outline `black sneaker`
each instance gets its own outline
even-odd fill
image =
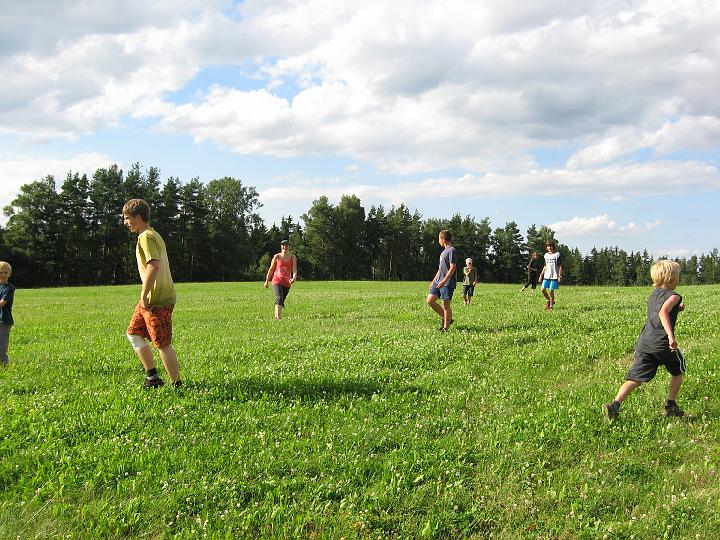
[[[686,413],[681,409],[678,406],[675,402],[670,403],[666,403],[664,407],[664,417],[683,417]]]
[[[158,377],[153,379],[148,379],[146,376],[144,383],[144,389],[158,388],[164,385],[164,382],[162,378]]]
[[[612,421],[618,418],[620,411],[620,407],[617,403],[613,401],[614,402],[603,404],[603,412],[604,416],[607,421]]]
[[[179,388],[183,386],[183,382],[180,379],[172,383],[175,388]]]

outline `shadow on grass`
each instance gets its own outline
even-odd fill
[[[365,380],[310,380],[296,379],[273,381],[252,377],[216,382],[204,380],[194,381],[187,381],[181,391],[186,394],[198,393],[203,395],[205,399],[213,401],[252,401],[264,399],[312,402],[337,400],[347,398],[367,399],[380,394],[412,394],[416,396],[432,394],[436,391],[417,385],[403,385],[394,387]]]
[[[347,396],[369,397],[382,391],[382,387],[376,383],[362,380],[316,381],[296,379],[272,381],[253,377],[216,382],[203,380],[197,381],[188,381],[184,388],[184,393],[199,392],[214,400],[240,400],[275,399],[309,401],[334,400]]]

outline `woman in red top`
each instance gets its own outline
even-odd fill
[[[290,253],[290,248],[288,239],[281,242],[281,252],[274,255],[263,286],[267,288],[272,277],[272,285],[275,296],[275,312],[274,319],[280,320],[284,302],[289,292],[291,285],[297,278],[297,259],[295,255]]]

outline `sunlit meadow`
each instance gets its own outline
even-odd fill
[[[143,371],[124,335],[140,286],[17,290],[8,370],[0,373],[0,538],[714,538],[720,529],[719,422],[720,287],[679,287],[688,309],[680,315],[676,334],[689,365],[678,401],[690,417],[666,420],[661,414],[669,377],[664,371],[628,399],[617,423],[604,424],[600,405],[613,397],[630,362],[633,345],[644,320],[648,288],[561,288],[555,312],[544,312],[540,294],[513,286],[481,285],[469,308],[456,295],[454,325],[446,335],[438,332],[438,319],[424,303],[428,283],[298,282],[291,291],[282,322],[272,320],[272,293],[257,283],[180,284],[175,319],[175,342],[186,387],[143,391]]]

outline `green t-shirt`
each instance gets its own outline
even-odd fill
[[[166,306],[175,304],[176,300],[176,293],[171,273],[165,244],[161,236],[152,228],[148,228],[138,236],[136,251],[137,265],[142,279],[149,260],[158,260],[160,265],[153,288],[149,291],[149,302],[151,306]]]
[[[477,271],[475,267],[471,269],[465,266],[464,271],[464,276],[463,285],[471,285],[477,281]]]

